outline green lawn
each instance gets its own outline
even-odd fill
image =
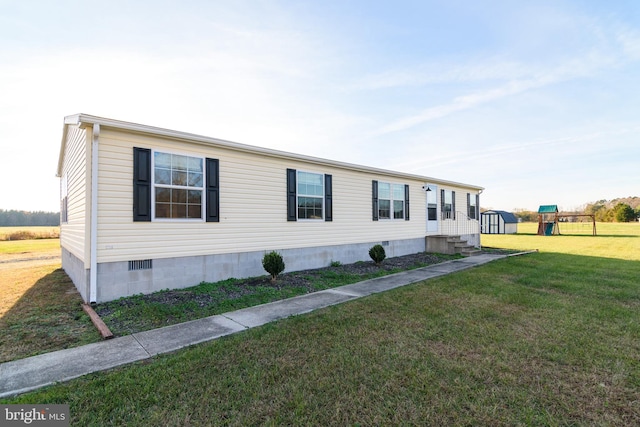
[[[608,227],[598,224],[599,237],[561,236],[483,236],[483,245],[525,249],[540,249],[539,253],[505,259],[480,267],[288,319],[137,364],[88,376],[1,402],[6,403],[70,403],[73,425],[493,425],[640,425],[640,283],[639,227],[635,224]]]
[[[39,239],[35,240],[26,240],[4,241],[0,241],[0,255],[7,254],[19,254],[32,253],[36,256],[44,252],[51,252],[56,251],[58,254],[60,250],[60,243],[59,239]]]
[[[584,226],[560,223],[561,236],[537,236],[538,223],[524,223],[518,224],[518,235],[481,235],[482,246],[518,249],[522,250],[537,249],[543,252],[556,252],[569,254],[633,260],[640,261],[640,222],[632,223],[597,223],[597,236],[591,236],[591,222]]]

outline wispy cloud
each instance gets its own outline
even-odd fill
[[[429,121],[443,117],[456,112],[469,109],[479,105],[485,103],[511,95],[523,92],[529,89],[542,86],[549,83],[543,79],[529,79],[512,81],[499,87],[474,92],[467,95],[457,97],[450,103],[428,108],[414,115],[398,119],[380,128],[373,132],[374,137],[398,131],[405,130]]]
[[[444,62],[421,64],[401,69],[392,69],[366,76],[353,86],[353,90],[368,91],[381,91],[402,88],[414,90],[416,94],[427,93],[432,94],[434,90],[441,91],[442,85],[457,87],[468,92],[454,97],[450,101],[420,109],[419,104],[428,104],[427,95],[422,95],[424,101],[420,102],[419,95],[410,100],[410,105],[416,106],[415,112],[392,120],[371,132],[372,137],[408,130],[419,125],[505,98],[553,85],[582,78],[590,78],[602,73],[640,60],[640,32],[625,25],[603,25],[596,21],[589,21],[587,28],[593,43],[581,49],[573,49],[573,56],[557,57],[553,59],[535,58],[526,61],[509,59],[509,55],[496,56],[478,61],[476,57],[467,59],[463,63]]]
[[[370,74],[360,78],[357,82],[352,85],[351,90],[370,90],[387,89],[399,87],[432,85],[446,83],[462,83],[521,78],[532,75],[532,68],[518,62],[505,60],[501,58],[491,58],[464,64],[452,62],[442,62],[430,64],[424,64],[398,69],[393,69],[378,73]]]
[[[484,69],[484,73],[476,76],[472,74],[464,75],[454,73],[448,82],[453,83],[462,79],[467,82],[475,80],[481,83],[485,80],[503,79],[508,77],[508,81],[498,85],[489,83],[489,88],[481,88],[465,95],[455,97],[451,102],[424,109],[412,115],[396,119],[374,131],[372,135],[377,136],[408,129],[430,121],[444,117],[456,112],[470,109],[480,105],[535,89],[565,81],[588,76],[613,65],[617,62],[617,57],[595,50],[582,57],[568,60],[558,65],[545,69],[536,69],[525,71],[527,67],[523,64],[517,65],[510,63],[496,67],[490,70]],[[516,77],[509,75],[508,70],[513,70]]]
[[[562,147],[567,147],[570,151],[579,146],[582,153],[593,150],[601,151],[605,148],[581,145],[582,144],[608,137],[637,132],[640,128],[614,130],[607,132],[598,131],[590,133],[580,134],[564,137],[545,139],[528,140],[484,146],[473,148],[466,147],[460,150],[453,149],[431,155],[418,156],[410,161],[400,163],[393,165],[397,169],[412,172],[421,173],[425,165],[424,159],[428,158],[430,167],[440,167],[452,165],[466,165],[482,163],[486,169],[491,159],[496,159],[500,163],[504,163],[505,158],[513,159],[517,157],[527,162],[537,157],[536,153],[540,153],[543,157],[547,156],[548,148],[553,148],[556,156],[563,153]],[[520,153],[535,153],[524,157]]]
[[[622,28],[617,32],[616,37],[617,41],[619,42],[625,54],[629,59],[634,60],[640,60],[640,32],[636,30],[628,28]]]

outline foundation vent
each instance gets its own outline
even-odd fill
[[[145,270],[152,269],[152,262],[151,258],[146,260],[142,260],[128,261],[128,271]]]

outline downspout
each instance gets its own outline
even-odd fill
[[[89,303],[95,303],[97,299],[97,241],[98,199],[98,145],[100,130],[100,125],[94,122],[93,127],[92,145],[91,164],[91,192],[90,239],[90,282]]]

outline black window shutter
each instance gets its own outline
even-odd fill
[[[455,197],[455,191],[453,191],[451,192],[452,196],[452,219],[456,220],[456,214]]]
[[[470,193],[467,193],[467,215],[468,217],[472,217],[471,212],[470,197]]]
[[[287,221],[297,221],[296,185],[296,169],[287,169]]]
[[[149,149],[134,147],[133,181],[133,221],[151,221],[151,150]]]
[[[441,189],[440,206],[441,204],[441,215],[442,219],[446,219],[445,206],[445,190],[443,189]]]
[[[409,205],[409,185],[405,185],[405,220],[410,220]]]
[[[219,159],[206,158],[206,211],[205,216],[206,222],[220,222],[219,205]]]
[[[332,221],[332,175],[325,174],[325,221]]]
[[[378,221],[378,181],[376,180],[372,180],[372,217],[373,221]]]
[[[479,214],[480,210],[479,195],[480,194],[476,194],[475,196],[476,200],[476,207],[475,205],[476,213],[476,219],[480,219],[480,215]]]

